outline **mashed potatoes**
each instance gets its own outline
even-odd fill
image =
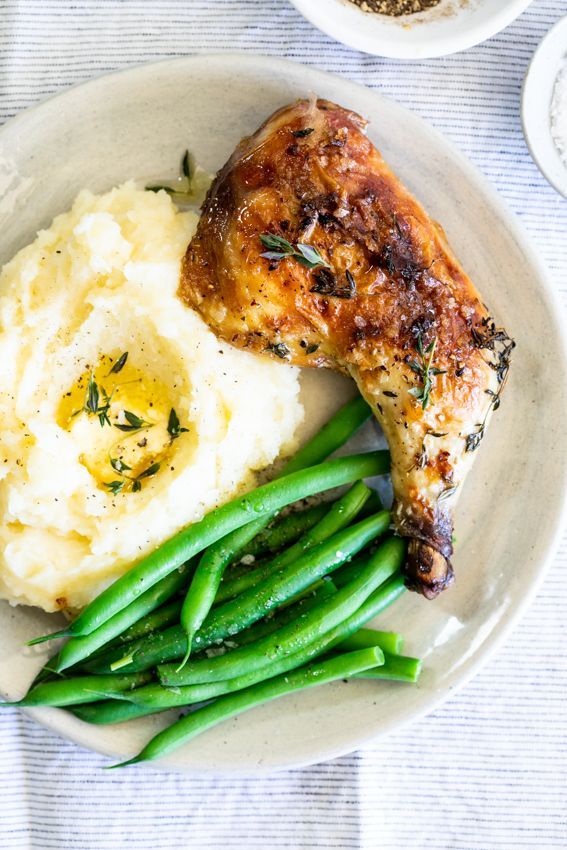
[[[294,432],[302,417],[297,370],[231,348],[219,342],[198,316],[177,300],[179,262],[197,221],[196,214],[179,212],[164,191],[154,195],[127,184],[100,197],[82,191],[70,212],[60,216],[4,268],[0,277],[0,596],[16,603],[36,604],[48,611],[81,608],[136,560],[185,525],[201,518],[205,512],[255,483],[253,473],[291,449]]]

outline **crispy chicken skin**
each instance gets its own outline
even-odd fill
[[[353,377],[381,424],[391,450],[395,527],[409,541],[405,572],[408,586],[432,598],[453,581],[452,556],[453,508],[506,378],[512,342],[503,330],[496,328],[473,285],[454,256],[441,229],[396,178],[365,134],[365,121],[356,114],[324,100],[304,100],[277,110],[252,137],[243,140],[217,177],[204,204],[200,224],[183,261],[179,296],[202,315],[217,335],[239,347],[304,366],[333,368]],[[280,235],[296,249],[298,244],[314,247],[328,266],[307,267],[296,256],[268,257],[260,234]]]

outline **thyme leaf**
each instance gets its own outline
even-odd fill
[[[95,415],[98,413],[99,397],[99,392],[97,384],[94,379],[94,373],[91,371],[88,384],[85,405],[86,411]]]
[[[167,430],[170,436],[172,443],[174,439],[178,438],[181,433],[188,432],[189,428],[181,427],[178,416],[174,408],[171,408],[168,421]]]
[[[104,482],[104,486],[108,488],[113,495],[117,495],[122,491],[124,487],[126,482],[123,480],[115,480],[108,482]]]
[[[152,427],[153,423],[148,422],[130,411],[124,410],[124,416],[127,421],[124,423],[114,423],[114,427],[123,432],[130,433],[138,431],[145,428]]]
[[[123,368],[127,360],[128,356],[128,352],[127,351],[120,355],[120,356],[115,362],[109,372],[108,375],[114,374],[118,374]]]
[[[109,457],[110,464],[114,470],[120,473],[131,470],[131,467],[125,463],[119,458],[115,458]]]
[[[137,476],[135,480],[138,482],[142,479],[150,477],[156,474],[159,470],[161,465],[159,462],[155,462]]]
[[[295,251],[294,258],[303,265],[310,269],[320,266],[330,268],[330,266],[315,248],[309,245],[298,242],[297,247],[299,254]]]
[[[296,138],[303,138],[309,135],[313,132],[314,132],[314,128],[308,127],[310,128],[299,129],[301,130],[292,131],[292,135]]]
[[[94,379],[94,373],[91,371],[86,391],[85,400],[82,411],[89,415],[97,415],[102,428],[106,424],[111,425],[109,417],[109,413],[111,398],[106,392],[103,386],[99,387]],[[100,404],[101,393],[104,400],[104,404]],[[77,415],[82,410],[78,410],[74,415]]]
[[[259,237],[263,246],[269,249],[269,257],[267,253],[260,255],[266,257],[269,259],[282,259],[288,256],[293,256],[295,250],[290,242],[283,237],[281,237],[276,234],[262,233]]]
[[[277,262],[286,258],[292,258],[309,269],[313,269],[322,266],[330,269],[330,264],[326,262],[317,249],[310,245],[298,242],[295,248],[287,239],[276,234],[263,233],[258,236],[262,244],[268,251],[261,253],[261,256],[269,260]]]

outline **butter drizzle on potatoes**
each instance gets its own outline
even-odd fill
[[[16,603],[37,605],[48,611],[80,608],[138,559],[181,528],[254,483],[254,473],[293,448],[293,434],[302,417],[297,369],[233,349],[217,340],[200,318],[177,299],[180,260],[198,220],[194,213],[179,212],[165,192],[147,193],[128,183],[99,197],[82,191],[70,212],[61,215],[1,271],[0,285],[0,596]],[[101,424],[100,409],[106,407],[107,418]]]

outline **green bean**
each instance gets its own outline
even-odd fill
[[[286,475],[301,469],[313,466],[329,456],[347,441],[372,415],[372,410],[359,394],[339,409],[323,427],[317,432],[315,436],[299,449],[286,465]]]
[[[91,724],[100,725],[105,725],[116,724],[140,717],[148,716],[157,712],[156,708],[148,708],[144,706],[139,706],[133,703],[115,700],[116,699],[108,699],[99,702],[76,706],[68,709],[71,713],[83,721]]]
[[[365,568],[356,579],[329,599],[321,602],[299,620],[282,627],[275,632],[255,642],[233,650],[221,656],[193,661],[179,673],[175,664],[159,665],[158,672],[161,683],[168,686],[177,686],[229,679],[267,667],[283,656],[293,655],[308,645],[314,643],[357,612],[367,598],[390,576],[400,567],[406,546],[399,538],[389,538],[374,554]]]
[[[167,600],[185,584],[190,573],[191,565],[183,564],[173,572],[167,575],[135,599],[135,601],[106,621],[95,630],[86,636],[74,637],[61,649],[58,656],[55,669],[60,672],[76,664],[89,656],[137,622],[145,615],[154,610]]]
[[[272,560],[257,569],[249,571],[238,578],[226,581],[219,587],[215,600],[216,604],[235,598],[287,565],[292,564],[308,550],[327,539],[340,530],[346,527],[360,512],[371,495],[371,491],[364,483],[359,481],[330,507],[327,512],[317,524],[303,535],[296,543],[279,554]]]
[[[184,666],[190,656],[193,638],[213,605],[225,569],[239,551],[269,524],[273,516],[267,513],[263,518],[233,531],[210,546],[203,555],[198,565],[186,595],[181,614],[181,623],[187,635],[187,650],[180,666]],[[285,466],[281,473],[276,476],[276,480],[289,472],[304,469],[306,459],[311,464],[314,460],[321,461],[327,454],[321,455],[322,442],[319,434]],[[361,500],[361,508],[371,491],[359,481],[358,489],[350,501]],[[346,505],[341,511],[347,513]]]
[[[266,554],[273,554],[293,543],[321,519],[329,507],[329,503],[320,503],[301,510],[295,510],[278,519],[274,524],[261,531],[253,540],[238,553],[238,557],[250,556],[257,557]],[[235,566],[239,566],[238,562]]]
[[[386,530],[389,524],[389,512],[381,512],[335,534],[307,551],[290,566],[283,567],[237,597],[214,609],[210,617],[194,638],[194,646],[197,650],[235,634],[265,616],[272,610],[309,587],[312,583],[336,569],[354,554]]]
[[[390,654],[385,652],[384,655],[385,660],[383,666],[366,672],[365,674],[357,674],[356,677],[399,681],[415,683],[418,679],[422,668],[422,663],[420,659],[407,656]],[[134,690],[132,694],[137,693]],[[336,648],[340,648],[338,644]]]
[[[141,638],[167,627],[178,622],[183,601],[181,597],[162,606],[145,617],[136,622],[110,642],[107,647],[114,645],[122,645]]]
[[[112,617],[126,608],[148,589],[212,543],[260,515],[271,514],[286,505],[303,498],[367,477],[384,474],[389,470],[389,456],[387,452],[371,452],[363,454],[337,458],[307,469],[301,470],[264,485],[207,514],[202,520],[184,529],[160,546],[92,601],[65,631],[46,636],[46,639],[63,636],[81,636],[88,635]]]
[[[153,677],[148,673],[138,673],[119,676],[112,675],[100,676],[86,676],[41,683],[33,687],[24,698],[15,703],[0,703],[1,706],[11,705],[26,706],[64,706],[92,702],[100,698],[102,692],[106,697],[112,693],[120,694],[124,691],[138,687],[147,683]]]
[[[369,552],[364,552],[336,572],[333,579],[337,587],[343,587],[359,574],[366,564],[370,556]]]
[[[294,605],[306,597],[311,597],[319,591],[328,586],[331,580],[329,576],[325,576],[315,581],[315,582],[291,597],[275,609],[275,611],[281,610]],[[271,610],[267,616],[269,616],[273,613]],[[333,595],[330,592],[327,596]]]
[[[230,638],[231,643],[241,646],[251,643],[259,638],[271,633],[289,622],[293,622],[320,602],[333,596],[338,590],[330,578],[326,578],[317,583],[317,587],[309,590],[306,594],[299,599],[276,610],[268,617],[258,621]]]
[[[259,533],[268,524],[273,516],[268,514],[265,518],[238,528],[209,547],[202,556],[183,603],[180,620],[187,639],[187,649],[180,666],[184,666],[190,656],[194,634],[198,630],[213,605],[226,566],[234,559],[235,555]]]
[[[110,665],[125,656],[133,656],[133,661],[121,669],[125,672],[140,672],[151,668],[160,663],[171,661],[181,658],[186,650],[186,639],[183,629],[179,625],[152,635],[144,640],[140,640],[89,661],[84,667],[90,672],[101,674],[111,673]],[[337,592],[331,581],[325,580],[325,587],[320,589],[287,608],[276,611],[272,618],[257,623],[236,636],[232,636],[231,640],[239,643],[250,642],[265,634],[270,633],[284,623],[291,622],[315,604]]]
[[[376,490],[371,489],[369,498],[362,509],[359,516],[363,517],[381,511],[385,509],[381,499]]]
[[[386,653],[393,655],[399,655],[403,647],[403,639],[400,634],[365,628],[362,628],[339,644],[335,647],[341,651],[352,651],[374,646],[378,646]]]
[[[167,754],[201,733],[227,719],[275,698],[300,690],[337,680],[347,678],[381,663],[382,657],[379,649],[367,649],[352,653],[349,653],[284,674],[252,686],[245,690],[223,697],[208,705],[189,714],[155,736],[138,755],[119,766],[154,759]]]

